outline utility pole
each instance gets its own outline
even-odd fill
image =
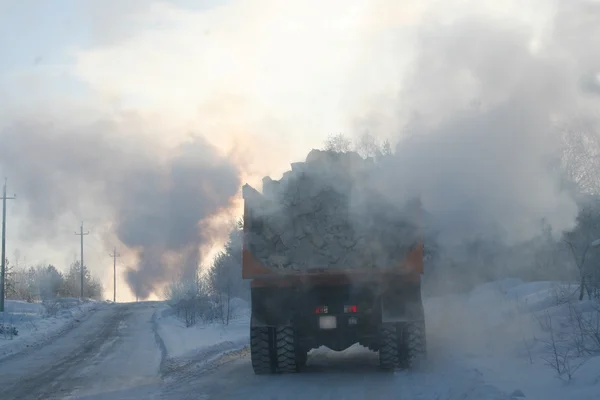
[[[81,239],[80,246],[81,253],[80,251],[80,261],[81,281],[81,300],[83,300],[84,296],[84,259],[83,240],[83,236],[88,235],[89,235],[89,231],[85,233],[83,231],[83,222],[82,222],[80,227],[80,231],[78,234],[76,231],[75,235],[79,235]]]
[[[6,200],[11,199],[16,199],[16,195],[11,197],[7,197],[7,178],[5,178],[3,189],[3,194],[2,198],[3,202],[2,221],[2,232],[1,259],[0,282],[0,313],[5,311],[4,305],[5,301],[5,285],[6,263],[6,249],[5,245],[6,233]]]
[[[113,254],[110,255],[113,257],[113,268],[114,276],[113,289],[113,302],[116,303],[116,258],[121,256],[117,253],[116,248],[117,247],[114,247]]]

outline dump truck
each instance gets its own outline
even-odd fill
[[[357,343],[379,354],[379,363],[382,370],[407,369],[416,367],[426,356],[426,342],[424,312],[421,295],[421,277],[423,273],[423,244],[420,237],[408,246],[403,258],[388,268],[362,268],[347,260],[348,268],[323,268],[317,265],[301,269],[272,268],[257,256],[258,249],[249,245],[249,237],[263,228],[263,216],[257,214],[249,204],[260,194],[246,184],[244,188],[244,242],[242,260],[242,273],[244,279],[250,280],[251,294],[251,309],[250,346],[252,367],[256,374],[288,373],[301,371],[306,365],[309,350],[324,346],[335,351],[342,351]]]

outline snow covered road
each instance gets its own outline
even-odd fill
[[[0,362],[0,398],[4,400],[15,399],[61,399],[74,398],[97,399],[150,399],[159,392],[160,381],[159,372],[162,355],[160,347],[157,343],[152,321],[155,308],[151,303],[107,305],[88,315],[85,321],[41,348],[34,349],[8,358]]]
[[[434,368],[421,372],[408,372],[386,373],[378,370],[378,358],[376,354],[359,346],[355,346],[343,352],[335,352],[324,349],[314,350],[309,357],[307,369],[303,373],[272,376],[257,376],[253,374],[247,349],[232,352],[207,364],[190,365],[187,370],[180,370],[165,376],[164,399],[270,399],[284,400],[301,399],[357,399],[466,400],[509,400],[513,398],[483,382],[479,373],[475,370],[468,370],[450,360],[443,361]]]
[[[339,399],[387,399],[391,398],[430,399],[508,399],[508,397],[484,385],[476,373],[445,365],[428,372],[391,374],[378,371],[376,354],[357,346],[340,353],[322,349],[313,350],[309,358],[309,365],[305,373],[276,376],[255,376],[250,365],[248,350],[240,341],[224,341],[209,346],[189,357],[167,358],[166,347],[159,336],[155,318],[162,306],[151,303],[105,305],[90,313],[74,328],[46,345],[7,358],[0,363],[0,398],[4,400],[15,399],[232,399],[242,398],[253,399]],[[460,397],[472,392],[474,397]]]

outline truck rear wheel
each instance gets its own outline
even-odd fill
[[[426,358],[427,354],[426,341],[426,333],[424,321],[416,321],[414,322],[408,323],[404,326],[403,333],[403,341],[406,348],[406,358],[405,363],[407,368],[418,368]]]
[[[275,328],[265,327],[251,327],[251,341],[250,345],[251,351],[251,361],[254,372],[259,375],[268,374],[275,372],[275,365],[274,358],[275,348],[273,341]]]
[[[382,369],[389,370],[399,368],[417,368],[426,357],[426,348],[425,325],[421,320],[416,322],[392,324],[384,324],[381,329],[380,334],[380,343],[379,354],[380,366]]]
[[[387,370],[394,369],[400,366],[400,335],[397,328],[398,328],[397,324],[383,324],[380,330],[379,362],[382,369]]]
[[[276,328],[276,351],[278,372],[295,372],[298,370],[296,349],[294,331],[291,326],[285,326]]]

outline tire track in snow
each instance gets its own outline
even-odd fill
[[[322,348],[313,351],[309,357],[308,365],[305,371],[297,374],[258,376],[254,375],[249,360],[249,352],[247,348],[222,355],[202,364],[192,364],[180,365],[166,385],[163,395],[165,399],[186,399],[190,398],[211,399],[233,399],[237,398],[254,399],[350,399],[387,399],[392,398],[418,400],[510,400],[510,396],[494,387],[485,383],[477,370],[466,368],[458,359],[441,357],[419,371],[398,371],[391,373],[379,371],[377,354],[356,346],[342,352],[335,352]]]
[[[8,387],[3,387],[0,393],[2,399],[43,399],[62,398],[62,396],[58,397],[54,397],[60,389],[62,377],[69,375],[69,371],[77,367],[82,363],[86,363],[88,358],[98,352],[106,342],[110,339],[128,310],[126,307],[118,307],[114,314],[110,315],[101,326],[99,331],[88,332],[80,346],[74,348],[74,351],[61,358],[56,362],[47,365],[41,369],[18,380]]]
[[[33,339],[29,338],[24,339],[23,342],[11,349],[8,349],[6,353],[0,355],[0,364],[8,361],[14,358],[28,354],[38,349],[51,344],[59,338],[78,327],[89,319],[98,311],[105,308],[105,305],[101,305],[99,304],[89,309],[78,316],[72,319],[66,324],[64,326],[48,335],[41,338],[37,338]],[[36,340],[33,343],[32,340]]]

